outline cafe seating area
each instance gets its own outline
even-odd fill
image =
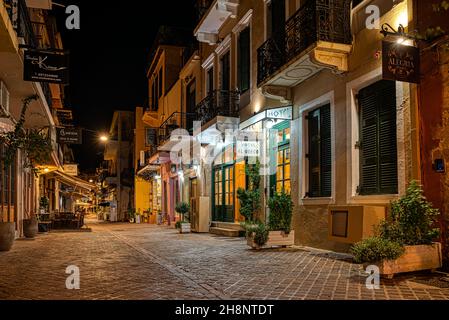
[[[69,212],[56,212],[51,214],[47,213],[40,214],[38,215],[39,227],[39,232],[48,232],[52,230],[77,230],[81,229],[84,225],[84,213],[80,212],[75,213]]]

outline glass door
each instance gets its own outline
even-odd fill
[[[214,193],[213,216],[213,221],[226,222],[235,222],[234,209],[234,201],[235,197],[234,188],[234,165],[229,166],[221,166],[215,167],[214,172]]]

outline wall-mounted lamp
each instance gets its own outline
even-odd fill
[[[389,24],[388,23],[384,23],[381,27],[381,31],[380,31],[384,36],[385,37],[391,36],[396,38],[396,42],[399,44],[406,44],[407,39],[408,40],[412,40],[414,41],[418,40],[417,37],[411,35],[405,32],[405,27],[401,24],[400,23],[397,30],[396,30]]]

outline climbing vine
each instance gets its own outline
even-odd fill
[[[24,128],[27,110],[32,102],[38,99],[37,94],[24,99],[21,112],[20,117],[15,126],[14,130],[8,132],[0,133],[0,144],[4,145],[4,150],[1,159],[5,166],[6,167],[10,166],[13,162],[19,149],[24,153],[22,166],[25,168],[30,168],[36,175],[38,172],[37,165],[44,163],[50,159],[50,155],[52,151],[52,147],[51,142],[47,135],[38,129],[29,129],[27,130]]]

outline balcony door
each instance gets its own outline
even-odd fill
[[[286,11],[286,5],[285,0],[271,0],[271,7],[268,13],[271,13],[271,18],[267,19],[267,23],[271,23],[271,29],[270,27],[272,34],[276,37],[282,35],[285,33]]]
[[[186,128],[192,135],[193,131],[193,117],[190,115],[195,112],[196,102],[196,80],[192,80],[187,87],[186,104],[186,111],[188,114],[186,117]]]
[[[229,91],[230,89],[230,53],[229,51],[223,55],[220,60],[221,70],[221,90],[225,91]]]

